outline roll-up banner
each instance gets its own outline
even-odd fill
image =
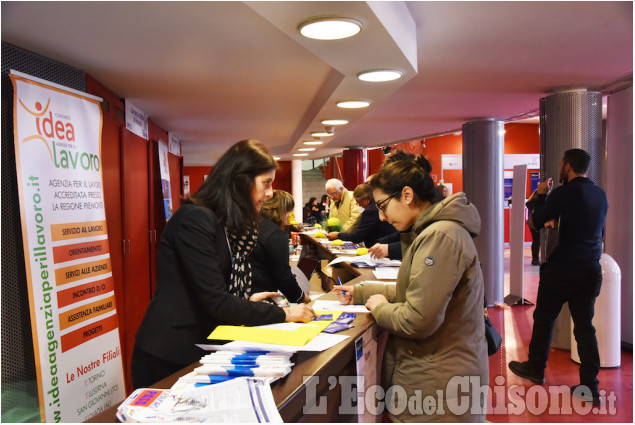
[[[101,166],[101,141],[102,117],[99,98],[13,71],[10,76],[14,87],[14,138],[25,261],[40,405],[43,422],[81,422],[125,399],[123,368],[105,214]]]
[[[169,168],[168,153],[168,145],[160,139],[158,142],[158,149],[160,169],[161,182],[164,206],[164,213],[166,221],[170,219],[173,212],[173,208],[171,192]]]

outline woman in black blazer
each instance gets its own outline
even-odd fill
[[[288,225],[289,216],[294,207],[293,197],[287,192],[280,190],[274,190],[272,197],[265,202],[261,211],[263,218],[260,224],[258,241],[250,255],[250,259],[253,271],[253,280],[252,284],[255,292],[266,291],[280,291],[292,303],[310,302],[310,299],[299,286],[289,264],[289,243],[288,236],[283,228]]]
[[[309,322],[316,314],[304,304],[285,308],[261,301],[279,293],[251,293],[251,269],[247,256],[257,241],[257,227],[260,220],[259,211],[266,200],[272,196],[272,182],[275,177],[276,163],[264,144],[254,140],[245,140],[235,144],[221,157],[200,189],[185,201],[168,222],[161,237],[157,260],[158,265],[156,291],[137,333],[132,362],[132,375],[135,388],[150,386],[161,379],[200,359],[204,352],[194,345],[204,341],[217,325],[259,325],[287,321]]]

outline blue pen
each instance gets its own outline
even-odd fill
[[[340,277],[338,276],[337,278],[340,286],[343,286],[342,282]],[[342,291],[343,295],[346,295],[346,291]]]

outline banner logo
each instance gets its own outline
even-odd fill
[[[41,102],[35,102],[35,112],[25,105],[22,99],[17,99],[26,112],[35,118],[35,126],[38,133],[26,137],[21,141],[24,143],[33,140],[40,140],[46,145],[53,164],[57,168],[78,170],[76,169],[80,168],[87,171],[100,171],[100,159],[97,154],[82,152],[76,150],[75,141],[75,129],[72,123],[72,118],[70,115],[56,112],[55,114],[49,109],[50,105],[50,97],[43,109]],[[50,147],[48,140],[50,140]]]

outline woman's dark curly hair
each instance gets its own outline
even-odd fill
[[[379,189],[385,193],[390,194],[401,191],[405,186],[409,186],[415,194],[418,201],[436,203],[442,199],[430,175],[432,168],[431,163],[421,154],[412,160],[401,160],[386,164],[371,181],[370,184],[373,189]],[[400,194],[395,197],[400,198]]]
[[[253,204],[251,193],[254,186],[256,176],[276,169],[276,162],[267,148],[262,142],[255,140],[242,140],[230,147],[220,158],[198,191],[183,201],[183,203],[192,203],[207,207],[213,210],[219,219],[220,223],[228,229],[230,233],[237,235],[244,235],[250,230],[251,224],[260,222],[260,215]]]

